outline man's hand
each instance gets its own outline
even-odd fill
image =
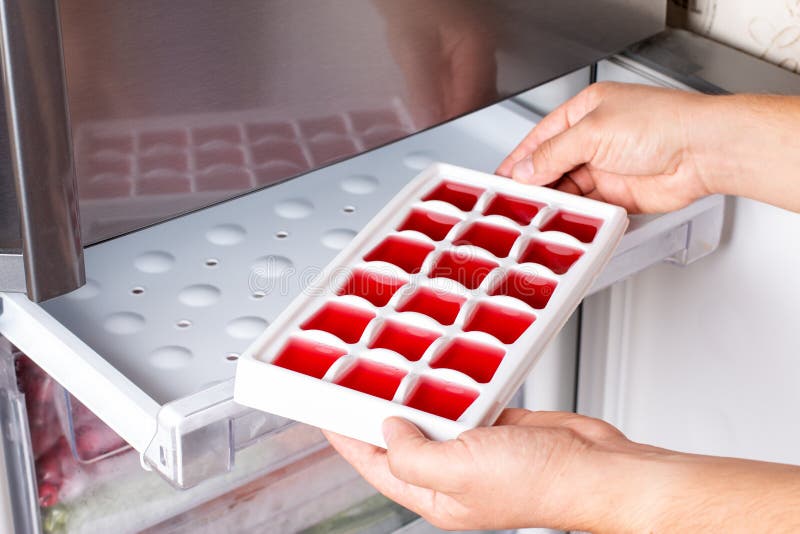
[[[759,95],[713,96],[629,84],[599,83],[590,86],[545,117],[522,141],[501,164],[496,172],[522,182],[538,185],[552,185],[559,189],[620,205],[632,212],[664,212],[680,208],[705,195],[713,193],[737,194],[800,212],[800,180],[797,170],[800,165],[800,98]]]
[[[397,418],[388,419],[383,427],[388,451],[332,433],[325,433],[330,442],[363,476],[383,494],[419,514],[438,527],[448,529],[499,529],[542,526],[564,529],[587,529],[605,524],[610,531],[615,527],[609,522],[619,511],[616,506],[602,506],[622,498],[623,487],[636,494],[644,511],[651,507],[647,487],[635,490],[623,459],[628,453],[658,450],[629,442],[616,428],[602,421],[569,413],[509,409],[504,412],[493,427],[469,430],[454,440],[443,442],[430,441],[412,424]],[[606,495],[600,499],[586,499],[601,487]],[[628,514],[629,525],[637,525],[636,512],[631,509]]]
[[[427,439],[414,425],[396,417],[385,421],[384,430],[388,451],[326,431],[326,437],[342,456],[383,494],[417,513],[436,526],[447,529],[503,529],[533,527],[600,532],[800,532],[800,468],[787,465],[678,453],[632,442],[612,426],[600,420],[565,412],[536,412],[508,408],[493,427],[472,429],[449,441],[435,442]]]

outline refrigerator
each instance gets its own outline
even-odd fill
[[[74,1],[28,3],[0,1],[5,99],[0,206],[7,216],[0,242],[0,482],[0,531],[21,533],[166,532],[437,532],[433,526],[378,494],[332,450],[317,429],[235,404],[232,395],[237,356],[406,182],[435,160],[489,172],[546,113],[594,81],[624,81],[713,93],[734,91],[755,72],[775,90],[797,87],[795,79],[741,53],[681,31],[663,31],[665,7],[652,2],[583,2],[397,3],[379,1],[264,3]],[[665,264],[677,271],[716,252],[726,221],[726,199],[713,195],[674,213],[632,217],[627,233],[586,299],[542,357],[511,404],[532,409],[577,411],[610,419],[627,408],[616,400],[625,361],[615,361],[615,344],[626,336],[624,283],[639,274]]]

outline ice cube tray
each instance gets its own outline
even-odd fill
[[[242,355],[237,364],[234,398],[239,403],[383,446],[381,422],[392,414],[412,421],[433,439],[449,439],[470,428],[491,424],[519,387],[539,355],[574,310],[614,250],[628,223],[625,211],[619,207],[438,162],[428,168],[406,186],[313,281]],[[272,290],[279,291],[282,284],[277,281]]]

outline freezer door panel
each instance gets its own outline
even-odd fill
[[[351,0],[347,2],[268,2],[248,0],[222,4],[213,0],[172,1],[62,0],[59,5],[84,242],[89,244],[298,175],[463,115],[582,67],[660,31],[664,27],[665,7],[649,0],[555,0],[486,2],[453,0]],[[280,155],[284,164],[265,167],[263,157],[266,148]],[[228,173],[211,167],[229,165]]]

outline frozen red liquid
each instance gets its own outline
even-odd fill
[[[410,274],[414,274],[420,271],[422,265],[426,257],[435,247],[428,243],[407,239],[397,236],[389,236],[364,257],[365,261],[382,261],[394,264]]]
[[[345,284],[339,292],[340,295],[353,295],[361,297],[378,307],[385,306],[397,290],[406,283],[405,281],[385,274],[371,271],[359,270],[354,271]]]
[[[435,200],[446,202],[464,211],[471,211],[474,207],[479,197],[485,191],[481,189],[461,184],[447,182],[443,182],[425,197],[422,199],[426,201]]]
[[[581,256],[584,253],[580,250],[565,246],[534,239],[526,247],[520,257],[519,263],[534,263],[542,265],[548,268],[556,274],[565,274],[569,269]]]
[[[499,265],[496,262],[478,257],[474,254],[469,252],[451,250],[443,252],[437,260],[428,276],[432,278],[442,277],[454,280],[462,284],[468,289],[476,289],[491,271]]]
[[[505,354],[503,349],[466,339],[455,339],[438,355],[434,359],[431,363],[431,368],[446,368],[460,371],[480,383],[488,383],[494,375]]]
[[[428,378],[420,378],[406,402],[407,406],[452,420],[457,420],[479,395],[477,391],[455,384]]]
[[[520,234],[518,231],[482,222],[475,222],[468,227],[465,231],[461,233],[453,243],[456,245],[473,245],[484,249],[501,258],[507,257],[510,250]]]
[[[451,325],[454,321],[466,299],[463,297],[446,293],[425,287],[420,287],[397,309],[401,312],[418,312],[429,316],[444,325]]]
[[[388,400],[392,399],[406,373],[402,370],[397,368],[359,359],[336,383],[339,385],[365,393],[370,395]]]
[[[531,221],[544,205],[534,201],[501,194],[496,194],[490,201],[482,213],[485,215],[492,215],[492,214],[505,216],[521,225],[528,225]]]
[[[274,365],[317,378],[322,378],[333,363],[346,353],[342,349],[298,338],[291,338],[273,361]]]
[[[546,223],[542,226],[541,231],[558,231],[566,233],[585,243],[591,243],[602,224],[602,220],[595,218],[564,211],[560,211],[548,219]]]
[[[554,281],[535,274],[512,270],[511,269],[503,278],[490,292],[491,295],[506,295],[518,299],[536,309],[544,309],[558,284]]]
[[[381,327],[375,338],[369,345],[370,349],[379,348],[388,349],[400,354],[410,361],[415,361],[419,360],[427,349],[441,334],[425,329],[390,320],[387,320]]]
[[[397,229],[400,231],[407,230],[417,231],[426,235],[435,241],[441,241],[455,224],[460,220],[457,218],[421,209],[413,209],[404,221],[400,225]]]
[[[372,312],[342,303],[334,302],[327,303],[299,327],[304,330],[320,330],[328,332],[338,337],[347,343],[355,343],[359,340],[367,325],[376,315]]]
[[[535,316],[531,313],[524,312],[490,303],[484,302],[478,305],[464,327],[464,331],[481,331],[492,335],[503,343],[508,344],[515,342],[522,334],[535,320]]]

